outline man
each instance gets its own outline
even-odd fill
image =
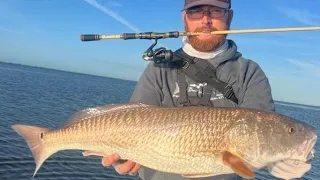
[[[236,98],[235,99],[224,97],[223,94],[214,88],[209,89],[210,95],[207,99],[203,99],[205,93],[205,89],[208,85],[203,82],[196,82],[184,74],[177,68],[171,68],[167,66],[150,63],[141,77],[129,102],[141,102],[147,104],[162,106],[206,105],[213,106],[235,107],[236,106],[260,109],[274,111],[274,105],[268,80],[261,68],[254,61],[243,58],[241,54],[237,51],[237,45],[231,40],[227,40],[225,35],[211,35],[206,34],[184,38],[182,48],[183,52],[191,57],[196,58],[196,64],[200,66],[206,61],[212,64],[216,70],[216,75],[218,79],[227,83],[231,86]],[[185,4],[182,15],[186,31],[199,32],[199,31],[206,32],[218,30],[229,30],[233,15],[233,11],[231,8],[231,0],[185,0]],[[141,178],[147,180],[174,179],[172,180],[185,179],[180,175],[176,175],[159,172],[143,167],[136,163],[129,160],[122,164],[116,164],[121,157],[117,155],[113,155],[108,157],[104,157],[102,161],[103,165],[113,165],[120,174],[134,174],[138,172]],[[286,161],[268,165],[269,170],[274,176],[287,179],[300,177],[308,171],[311,166],[302,162]],[[241,179],[235,174],[201,178],[204,179]],[[185,87],[183,83],[188,83]]]

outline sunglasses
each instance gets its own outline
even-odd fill
[[[197,9],[192,9],[186,10],[186,13],[189,18],[195,19],[199,19],[203,17],[205,13],[206,13],[208,17],[214,18],[218,18],[224,16],[228,10],[229,9],[217,8],[212,8],[205,10],[201,8],[195,8]]]

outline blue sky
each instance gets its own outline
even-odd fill
[[[52,0],[0,0],[0,61],[11,62],[85,73],[134,80],[138,80],[147,63],[140,57],[153,41],[145,40],[108,40],[88,42],[80,42],[80,35],[88,33],[107,34],[120,34],[125,32],[168,31],[183,30],[180,11],[184,1],[179,0]],[[246,57],[258,62],[269,77],[274,97],[277,100],[314,105],[320,105],[320,57],[318,53],[320,49],[320,31],[305,31],[303,32],[269,33],[247,34],[237,34],[229,35],[229,39],[233,39],[237,44],[240,52]],[[312,26],[320,26],[319,0],[270,0],[266,1],[248,0],[233,0],[234,18],[231,29],[270,28]],[[173,49],[179,48],[181,44],[181,38],[160,40],[160,45]]]

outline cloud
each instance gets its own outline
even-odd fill
[[[136,32],[140,32],[140,29],[132,24],[130,22],[119,15],[117,14],[113,11],[103,6],[95,0],[83,0],[85,1],[89,4],[103,12],[108,15],[114,19],[118,21],[127,27]]]
[[[122,7],[123,5],[118,2],[113,0],[109,0],[108,3],[109,5],[118,7]]]
[[[11,33],[16,31],[6,28],[0,27],[0,31],[10,32]]]
[[[320,15],[313,13],[307,10],[301,9],[292,8],[288,7],[278,7],[277,10],[281,13],[292,19],[293,19],[301,23],[312,26],[316,26],[320,24]]]
[[[83,0],[92,6],[98,9],[111,17],[119,22],[132,30],[137,33],[143,32],[139,28],[129,22],[129,21],[122,17],[120,15],[98,3],[97,0]],[[169,48],[169,47],[161,43],[156,43],[159,45],[160,45],[165,48]],[[111,2],[112,4],[112,1],[108,1]],[[118,3],[114,1],[113,1],[113,2]],[[120,6],[122,6],[121,4]]]
[[[320,78],[320,62],[313,60],[306,61],[293,59],[287,59],[285,60],[292,64],[296,66],[298,69],[302,70],[305,75],[309,73],[310,75],[315,76]]]
[[[4,27],[0,27],[0,31],[10,33],[19,34],[23,35],[21,34],[25,34],[25,32],[20,30],[12,29]]]

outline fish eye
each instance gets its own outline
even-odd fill
[[[295,133],[295,128],[293,127],[289,127],[288,130],[289,134],[291,134]]]

